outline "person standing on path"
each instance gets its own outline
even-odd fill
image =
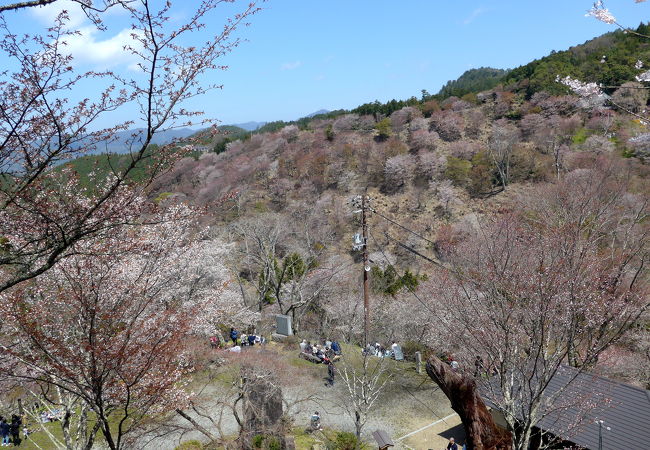
[[[332,361],[328,361],[327,365],[328,375],[327,384],[325,385],[331,386],[335,385],[334,384],[335,374],[335,369],[334,365]]]
[[[451,437],[448,444],[446,448],[448,450],[458,450],[458,446],[455,442],[455,438]]]
[[[20,438],[20,428],[22,423],[22,419],[18,415],[13,415],[11,424],[9,425],[10,429],[10,432],[14,446],[19,446],[21,441]]]
[[[3,417],[0,422],[0,434],[2,437],[2,446],[9,446],[10,444],[10,437],[9,439],[10,431],[10,427],[9,425]]]

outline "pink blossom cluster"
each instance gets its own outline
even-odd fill
[[[592,8],[587,12],[586,17],[593,17],[605,23],[610,24],[616,24],[616,19],[606,7],[605,9],[603,2],[599,0],[594,3]]]

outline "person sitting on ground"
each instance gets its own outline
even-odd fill
[[[300,346],[300,350],[301,352],[305,352],[307,345],[307,341],[303,339],[301,343],[299,344]]]
[[[265,338],[259,335],[256,335],[255,338],[255,343],[259,345],[264,344],[265,342]]]
[[[325,342],[325,346],[326,348],[330,348],[332,344],[332,341],[328,339],[326,339]]]
[[[446,448],[448,450],[458,450],[458,446],[455,442],[455,441],[453,437],[451,437],[448,444]]]
[[[312,346],[311,341],[309,341],[306,346],[305,349],[305,353],[312,353]]]
[[[256,340],[256,336],[252,334],[250,335],[248,335],[248,343],[250,346],[254,346]]]
[[[331,347],[335,354],[340,355],[341,353],[341,348],[338,342],[337,341],[333,341]]]
[[[216,336],[211,336],[210,339],[210,345],[213,349],[218,347],[218,341]]]

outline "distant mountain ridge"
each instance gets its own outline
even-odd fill
[[[231,126],[233,126],[241,128],[248,131],[254,131],[262,127],[268,123],[264,121],[260,122],[254,121],[250,121],[248,122],[235,124],[231,124]]]

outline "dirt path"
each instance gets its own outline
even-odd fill
[[[363,434],[364,441],[375,443],[370,433],[378,429],[386,431],[394,440],[437,421],[438,423],[396,442],[398,448],[423,450],[443,448],[447,438],[438,435],[457,424],[449,417],[453,412],[446,397],[426,375],[416,373],[411,363],[399,363],[394,366],[392,381],[384,392],[378,405],[364,427]],[[296,427],[308,426],[310,415],[315,411],[320,411],[323,426],[333,429],[354,432],[354,422],[345,410],[345,386],[338,380],[333,387],[325,386],[326,367],[322,365],[314,365],[309,368],[313,375],[309,383],[282,387],[286,404],[285,409]],[[205,441],[205,436],[198,432],[193,431],[183,435],[179,432],[173,432],[161,438],[140,439],[138,449],[172,450],[182,441],[193,439]],[[216,383],[203,393],[208,412],[216,418],[222,409],[216,400],[211,407],[211,399],[222,398],[227,388],[222,384]],[[223,413],[221,427],[223,435],[236,435],[239,427],[231,413]],[[206,419],[191,413],[187,413],[202,426],[212,430],[214,426]],[[186,420],[176,416],[171,422],[187,425]]]

